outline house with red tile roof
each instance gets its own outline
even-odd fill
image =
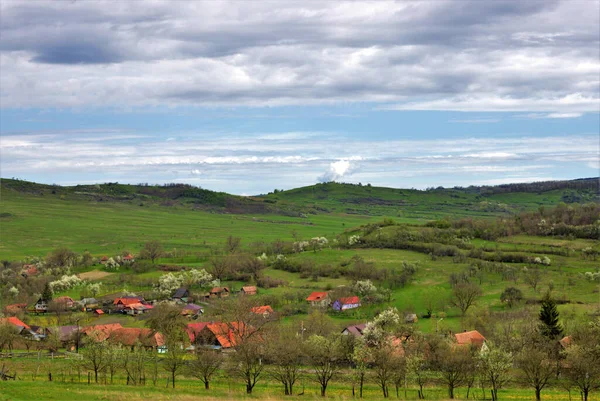
[[[202,314],[204,311],[202,307],[198,305],[194,304],[188,304],[182,308],[181,314],[187,317],[191,318],[195,318]]]
[[[105,254],[100,260],[101,265],[102,264],[105,264],[109,259]]]
[[[10,317],[6,318],[0,318],[0,324],[6,324],[11,325],[19,329],[19,332],[23,330],[24,329],[29,330],[30,326],[20,320],[19,318],[15,317]]]
[[[482,349],[486,348],[485,343],[486,340],[484,336],[476,330],[472,330],[454,334],[455,339],[457,345],[462,346],[469,346],[474,347],[478,349]]]
[[[113,306],[118,310],[123,310],[126,306],[134,304],[141,303],[144,301],[143,297],[137,296],[128,296],[124,297],[116,298],[113,302]]]
[[[325,306],[329,305],[330,301],[329,296],[327,292],[313,292],[305,299],[313,306]]]
[[[108,340],[114,343],[133,348],[139,345],[147,349],[151,349],[164,350],[165,344],[164,338],[161,333],[152,330],[148,328],[118,328],[110,333]]]
[[[103,341],[107,339],[113,331],[114,331],[123,327],[120,323],[111,323],[113,324],[98,325],[88,326],[81,328],[81,333],[85,334],[98,341]]]
[[[573,342],[572,336],[566,336],[559,341],[559,342],[563,349],[567,349]]]
[[[24,312],[27,308],[27,304],[25,303],[16,303],[18,304],[13,304],[5,306],[4,310],[5,314],[10,315],[15,315],[19,313]]]
[[[266,305],[264,306],[260,306],[252,307],[251,309],[251,313],[262,315],[266,317],[267,316],[268,316],[274,312],[271,306],[270,305]]]
[[[61,305],[69,309],[74,307],[75,302],[71,297],[67,296],[61,296],[54,299],[53,302]]]
[[[125,263],[133,263],[135,260],[132,254],[128,254],[122,258],[122,261]]]
[[[257,293],[257,287],[255,286],[243,286],[241,290],[241,294],[246,295],[256,295]]]
[[[358,296],[352,296],[350,297],[346,297],[337,299],[333,304],[332,306],[334,310],[340,311],[357,308],[361,306],[360,300]]]
[[[101,309],[95,309],[93,312],[94,316],[99,317],[103,315],[104,315],[104,311]]]
[[[247,337],[251,330],[242,323],[234,322],[229,323],[215,322],[209,323],[192,323],[188,324],[188,335],[192,343],[199,346],[209,347],[217,349],[228,349],[236,346],[242,339]]]
[[[36,276],[40,273],[36,265],[32,264],[25,264],[27,265],[23,265],[23,269],[21,273],[22,276],[26,278],[29,277]]]

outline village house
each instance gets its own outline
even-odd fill
[[[34,312],[37,313],[46,313],[48,309],[48,301],[44,299],[40,298],[39,298],[37,302],[35,303],[34,308]]]
[[[92,338],[97,341],[103,341],[107,339],[113,331],[114,331],[123,327],[120,323],[111,323],[113,324],[98,325],[88,326],[81,328],[81,333],[86,335]]]
[[[416,314],[412,313],[408,313],[406,314],[404,319],[405,323],[414,323],[418,322],[418,318]]]
[[[271,306],[270,305],[266,305],[264,306],[260,306],[252,307],[251,309],[251,313],[252,313],[264,316],[262,317],[267,317],[274,312]]]
[[[183,302],[183,303],[187,302],[190,294],[187,288],[182,287],[178,289],[177,289],[175,293],[172,297],[172,300],[178,302]]]
[[[100,263],[102,264],[106,264],[108,262],[109,258],[105,255],[100,259]]]
[[[23,270],[21,272],[21,276],[25,278],[36,276],[40,273],[39,272],[36,265],[31,264],[27,264],[22,266]]]
[[[13,304],[5,306],[4,311],[5,315],[17,315],[17,314],[25,312],[27,308],[27,304],[25,303],[19,303],[17,304]]]
[[[129,264],[134,262],[135,260],[132,254],[128,254],[122,258],[122,262],[126,264]]]
[[[154,306],[140,303],[132,303],[134,304],[129,304],[124,307],[123,310],[124,313],[132,316],[146,313],[149,310],[153,309],[153,307]]]
[[[100,309],[95,309],[93,312],[93,313],[95,317],[99,317],[103,315],[104,315],[104,311]]]
[[[53,334],[57,335],[61,343],[62,347],[64,347],[71,350],[75,348],[76,344],[80,340],[82,332],[80,327],[76,325],[69,325],[65,326],[53,327],[46,329],[47,335]]]
[[[75,304],[75,302],[71,297],[67,296],[61,296],[53,300],[54,303],[63,307],[67,309],[72,309]]]
[[[118,328],[109,333],[108,340],[116,344],[120,344],[133,350],[136,346],[140,346],[148,350],[153,349],[160,353],[166,352],[166,348],[164,338],[161,333],[159,333],[148,328]]]
[[[135,304],[144,302],[144,301],[143,297],[137,296],[128,296],[124,297],[117,298],[113,301],[113,305],[115,309],[120,311],[124,310],[125,307],[132,304]]]
[[[332,306],[334,310],[340,311],[357,308],[361,306],[360,300],[358,296],[354,296],[350,297],[340,298],[335,301]]]
[[[16,317],[10,317],[6,318],[0,318],[0,325],[9,325],[14,328],[16,333],[22,336],[32,338],[36,340],[39,340],[44,337],[39,335],[34,331],[32,331],[31,327]]]
[[[312,292],[306,299],[311,305],[312,306],[328,306],[330,302],[329,296],[327,292]]]
[[[345,328],[342,332],[343,335],[352,335],[358,338],[363,336],[363,330],[364,330],[366,326],[367,325],[363,323],[363,324],[352,325]]]
[[[219,298],[228,297],[230,293],[230,291],[228,287],[214,287],[209,293],[209,297],[212,298]]]
[[[241,292],[242,295],[257,295],[257,287],[255,286],[243,286],[240,292]]]
[[[182,309],[181,314],[189,318],[195,319],[196,318],[204,312],[203,308],[201,306],[194,304],[188,304]]]
[[[484,336],[476,330],[472,330],[454,334],[455,340],[457,345],[462,346],[470,346],[480,350],[488,349],[485,343],[486,340]]]
[[[85,311],[91,311],[98,308],[99,304],[99,301],[95,298],[82,298],[81,300],[77,302],[81,308]]]
[[[218,322],[213,322],[209,323],[203,322],[201,323],[192,323],[188,324],[187,332],[191,342],[194,347],[206,347],[216,349],[229,349],[239,344],[241,338],[245,337],[247,328],[243,323],[233,322],[229,324]]]

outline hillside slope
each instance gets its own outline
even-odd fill
[[[380,215],[424,219],[434,219],[445,215],[483,217],[498,216],[536,209],[541,206],[554,206],[561,202],[570,203],[582,203],[598,201],[598,177],[566,181],[553,181],[528,184],[512,184],[496,186],[457,188],[440,188],[424,190],[384,188],[367,185],[342,184],[332,182],[268,194],[263,197],[281,206],[291,205],[325,213],[337,212],[364,215]]]

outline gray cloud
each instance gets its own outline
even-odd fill
[[[560,112],[565,106],[569,112],[597,111],[600,101],[599,3],[550,0],[536,1],[495,0],[491,2],[462,1],[372,2],[273,2],[155,1],[140,7],[138,2],[95,1],[91,2],[1,2],[0,99],[4,107],[48,106],[57,107],[113,105],[141,106],[162,104],[225,105],[275,105],[329,103],[350,101],[387,103],[391,109],[504,110]]]

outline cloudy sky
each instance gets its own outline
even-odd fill
[[[183,182],[238,194],[256,194],[332,180],[398,187],[461,186],[598,176],[600,167],[600,1],[592,0],[334,2],[202,1],[1,1],[0,6],[0,176],[67,185],[98,182],[149,183]]]

